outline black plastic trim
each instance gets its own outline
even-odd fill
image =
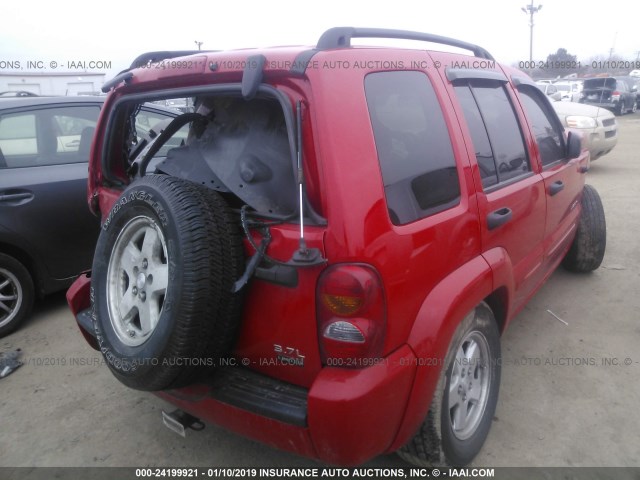
[[[470,79],[483,80],[492,80],[507,83],[509,79],[501,72],[476,69],[462,69],[446,68],[446,76],[449,81],[453,82],[456,80]]]
[[[245,368],[237,367],[227,367],[218,370],[212,382],[211,396],[215,399],[226,404],[269,418],[300,427],[307,427],[307,408],[308,390],[261,374]]]
[[[268,266],[260,266],[255,269],[255,278],[271,283],[290,288],[294,288],[298,286],[298,272],[296,268],[292,266],[278,265],[272,265]]]
[[[183,51],[153,51],[144,53],[135,58],[128,69],[130,70],[144,66],[146,66],[149,62],[153,63],[168,59],[179,57],[201,54],[213,53],[219,50],[185,50]]]
[[[490,213],[487,216],[487,226],[488,230],[492,230],[501,226],[509,222],[512,218],[512,210],[506,207],[505,207]]]
[[[241,82],[242,88],[241,86],[242,95],[245,100],[250,100],[255,97],[262,82],[263,76],[263,69],[266,62],[266,57],[260,54],[260,55],[249,56],[246,61],[246,65],[243,74]]]
[[[100,90],[104,93],[107,93],[113,88],[122,82],[128,83],[133,77],[133,73],[129,71],[123,71],[110,80],[104,83]]]
[[[419,32],[392,29],[370,28],[340,27],[334,27],[324,32],[318,41],[317,45],[317,49],[322,50],[341,48],[346,48],[351,46],[351,39],[356,38],[378,38],[401,39],[422,41],[447,45],[471,51],[477,57],[494,60],[493,56],[485,49],[477,45],[451,38],[437,35]]]
[[[512,75],[511,77],[513,84],[517,87],[521,86],[522,85],[528,85],[537,88],[537,86],[535,82],[528,78],[520,75]]]
[[[95,337],[94,329],[93,324],[93,319],[90,308],[82,311],[77,314],[76,317],[77,322],[86,332]]]
[[[290,70],[291,75],[300,76],[304,75],[309,64],[314,55],[320,51],[317,49],[311,49],[302,52],[297,55],[294,61],[294,63]]]

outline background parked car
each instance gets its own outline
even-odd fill
[[[540,90],[541,90],[548,96],[553,100],[558,101],[562,100],[562,92],[558,90],[558,89],[555,85],[551,83],[547,83],[546,81],[537,81],[536,84]]]
[[[631,77],[600,77],[598,78],[589,78],[584,80],[584,84],[581,101],[579,102],[609,109],[620,115],[630,112],[635,112],[637,107],[636,97],[637,89],[635,83]]]
[[[104,97],[34,97],[0,98],[0,338],[16,329],[29,313],[36,297],[67,288],[77,275],[90,268],[100,221],[89,212],[86,201],[88,157],[94,130],[100,110],[104,101]],[[145,106],[140,117],[145,119],[148,125],[138,125],[142,134],[155,122],[176,116],[178,112],[159,107]]]
[[[561,100],[564,101],[575,102],[579,102],[582,95],[583,83],[582,81],[558,81],[553,84],[561,93]]]
[[[584,141],[583,145],[590,151],[591,156],[591,160],[595,160],[611,151],[617,143],[617,132],[618,128],[615,116],[612,112],[606,109],[580,103],[556,101],[552,103],[555,110],[563,125],[567,128],[580,131],[582,133]]]

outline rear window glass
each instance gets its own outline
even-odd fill
[[[365,92],[383,179],[390,218],[394,224],[405,224],[457,205],[460,199],[460,188],[454,155],[447,127],[438,101],[430,81],[424,73],[415,71],[369,73],[365,79]]]

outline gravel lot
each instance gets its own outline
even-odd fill
[[[640,269],[640,214],[640,113],[620,118],[619,143],[613,152],[593,163],[587,181],[599,190],[605,206],[608,228],[608,244],[603,266],[591,275],[575,275],[559,269],[511,325],[503,338],[503,375],[497,413],[487,442],[474,464],[480,466],[640,466],[640,409],[640,348]],[[319,467],[316,462],[271,449],[211,425],[201,432],[189,431],[185,440],[163,426],[160,411],[173,408],[152,394],[130,390],[119,383],[102,363],[102,357],[84,342],[62,295],[54,295],[38,305],[32,317],[21,330],[0,341],[0,352],[22,348],[25,365],[0,382],[0,466],[240,466]],[[392,455],[374,459],[368,467],[397,467],[405,465]],[[550,311],[569,324],[557,320]]]

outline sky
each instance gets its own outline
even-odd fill
[[[46,72],[50,62],[89,61],[109,62],[112,68],[106,72],[111,75],[127,67],[136,56],[144,51],[197,49],[196,41],[202,42],[202,48],[215,50],[284,45],[314,45],[323,31],[334,26],[380,27],[422,31],[460,39],[483,46],[501,63],[512,64],[529,59],[529,16],[520,9],[531,0],[454,0],[433,2],[425,0],[393,0],[389,1],[329,0],[311,2],[284,0],[223,2],[186,0],[175,2],[157,2],[111,0],[107,2],[57,1],[28,2],[17,0],[3,0],[0,4],[0,74],[10,70],[11,62],[19,61],[23,69],[27,61],[42,61]],[[539,0],[533,6],[544,5],[534,18],[533,60],[542,60],[562,47],[583,61],[599,56],[607,58],[611,48],[616,55],[632,60],[640,57],[640,36],[637,25],[640,21],[640,2],[612,0]]]

